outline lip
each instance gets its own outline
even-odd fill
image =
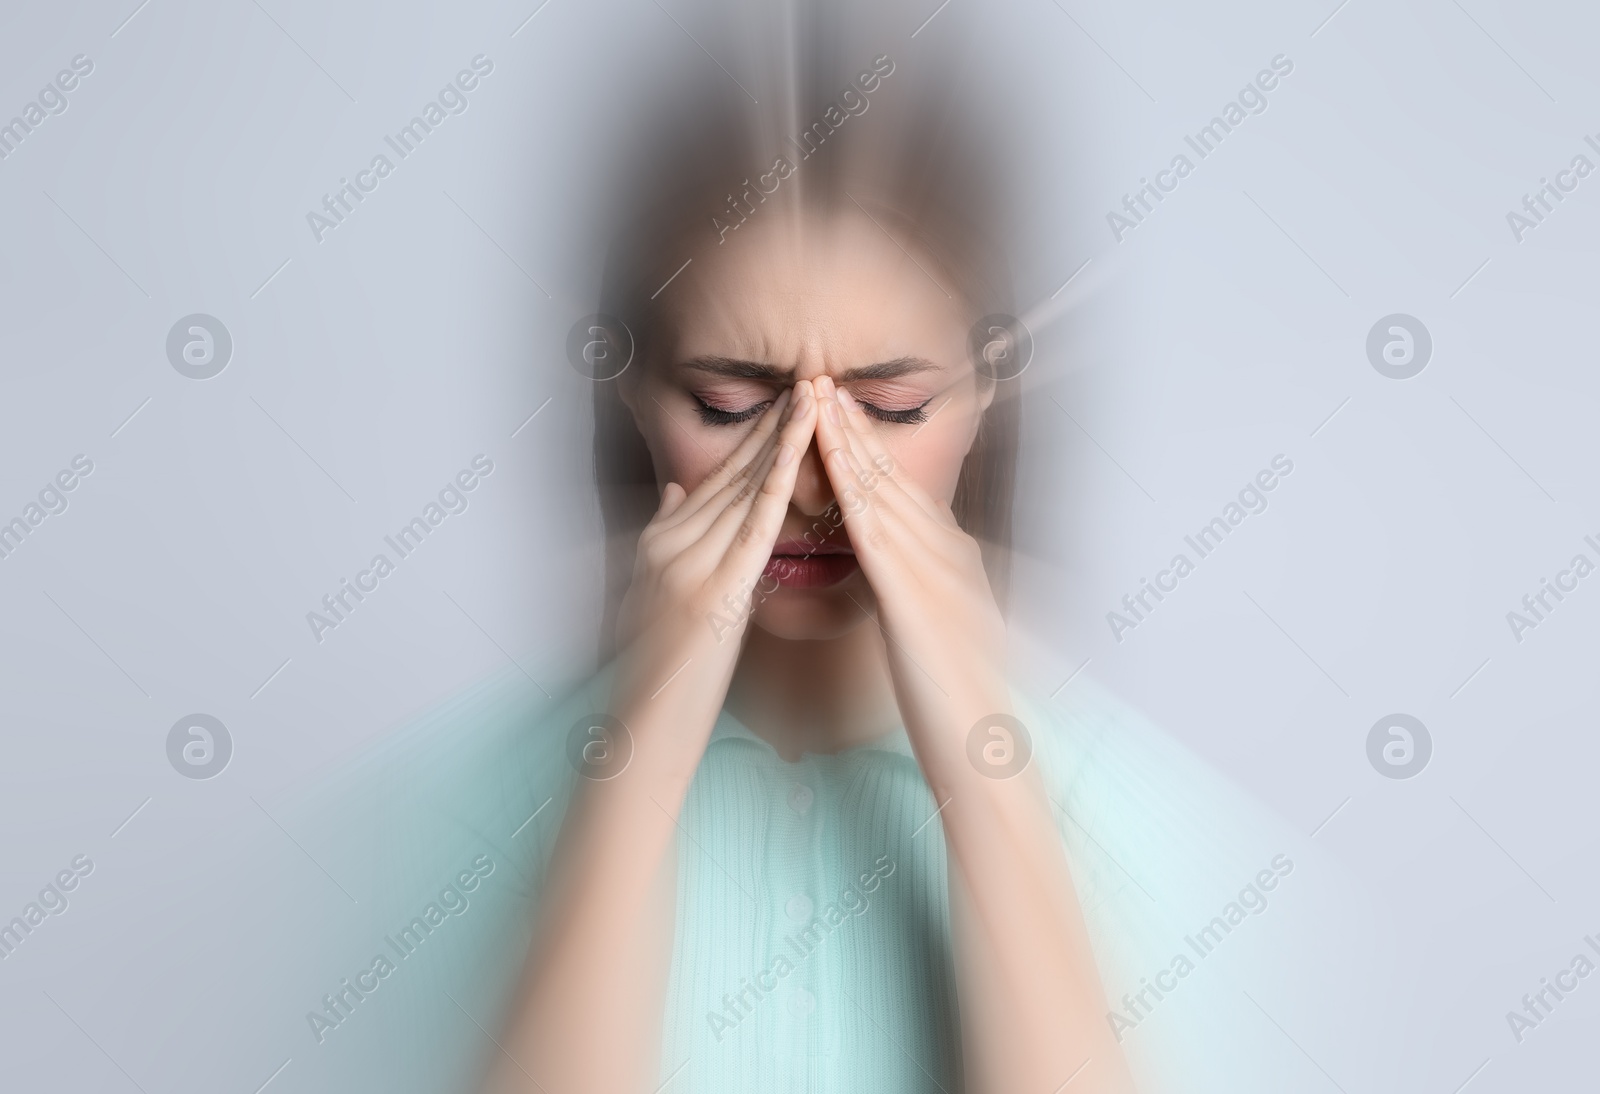
[[[860,568],[855,554],[848,544],[825,542],[813,545],[796,539],[776,544],[763,572],[763,577],[776,582],[780,587],[798,589],[823,588],[839,584]]]
[[[771,551],[772,556],[804,558],[820,555],[854,555],[854,550],[848,542],[823,541],[815,544],[799,539],[778,541]]]

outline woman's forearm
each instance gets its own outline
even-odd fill
[[[672,921],[671,820],[641,795],[636,800],[622,788],[587,783],[574,800],[558,844],[528,962],[520,1004],[502,1042],[505,1050],[492,1090],[576,1094],[649,1090],[644,1081],[652,1073]]]
[[[692,775],[718,711],[702,698],[715,681],[680,678],[652,699],[653,675],[630,673],[641,685],[620,684],[613,710],[628,728],[631,757],[621,773],[603,781],[580,779],[552,859],[519,1003],[507,1032],[495,1089],[568,1094],[649,1092],[654,1087],[675,910],[675,829]]]
[[[674,834],[679,813],[722,706],[741,647],[751,590],[766,567],[793,495],[799,455],[810,443],[816,404],[808,382],[773,399],[754,427],[688,490],[677,480],[663,485],[659,510],[639,536],[633,580],[619,610],[619,633],[626,648],[613,675],[608,713],[623,724],[606,746],[622,770],[607,761],[581,781],[558,842],[529,959],[524,987],[500,1072],[509,1087],[547,1094],[643,1094],[654,1089],[674,920]]]
[[[1036,765],[1009,779],[988,778],[954,748],[942,758],[929,757],[930,782],[940,803],[949,802],[940,813],[948,848],[953,947],[955,952],[967,1089],[971,1094],[1054,1093],[1069,1082],[1064,1094],[1126,1094],[1133,1089],[1126,1061],[1106,1021],[1103,992],[1083,918],[1047,796]]]

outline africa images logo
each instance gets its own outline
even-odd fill
[[[338,989],[323,996],[323,1012],[309,1011],[305,1015],[311,1034],[319,1045],[324,1043],[329,1032],[342,1025],[354,1014],[356,1006],[375,993],[400,966],[395,962],[408,960],[438,930],[451,919],[464,915],[472,905],[470,896],[496,870],[496,864],[489,854],[478,854],[470,864],[441,888],[437,897],[392,936],[386,935],[384,940],[396,955],[394,960],[381,951],[351,977],[340,978]]]
[[[479,454],[438,492],[436,501],[430,501],[421,512],[392,535],[385,535],[384,541],[397,557],[392,561],[385,552],[376,552],[367,568],[356,572],[354,579],[342,579],[336,591],[323,596],[321,606],[326,614],[314,610],[306,613],[306,621],[316,641],[320,644],[328,631],[335,629],[372,593],[378,589],[383,579],[395,572],[398,562],[412,555],[427,537],[450,516],[465,512],[471,503],[468,497],[494,469],[493,461],[486,454]]]
[[[1264,513],[1269,507],[1268,493],[1277,487],[1294,469],[1294,464],[1285,454],[1279,453],[1238,492],[1236,501],[1227,502],[1220,513],[1183,540],[1195,552],[1194,560],[1183,550],[1176,553],[1166,569],[1158,571],[1153,582],[1141,576],[1138,590],[1121,598],[1124,612],[1107,611],[1106,620],[1114,638],[1120,644],[1128,633],[1144,622],[1166,596],[1177,590],[1182,580],[1195,571],[1198,561],[1208,557],[1249,515]]]
[[[1167,968],[1160,969],[1153,977],[1141,977],[1139,990],[1122,995],[1123,1011],[1112,1010],[1107,1012],[1106,1018],[1119,1044],[1128,1032],[1138,1026],[1153,1013],[1157,1003],[1176,990],[1180,983],[1198,968],[1196,961],[1210,956],[1226,938],[1251,915],[1259,916],[1265,912],[1269,904],[1267,893],[1273,891],[1294,870],[1294,862],[1285,854],[1278,854],[1239,892],[1236,899],[1227,903],[1221,911],[1192,935],[1184,935],[1184,941],[1195,958],[1181,951],[1174,955]]]
[[[870,97],[895,70],[895,62],[885,53],[873,57],[870,68],[862,70],[822,112],[820,117],[794,137],[787,138],[800,153],[799,160],[803,162],[819,151],[821,145],[851,118],[864,114],[870,107]],[[770,170],[758,176],[753,186],[749,178],[744,179],[737,196],[731,191],[727,196],[723,213],[711,216],[712,228],[718,233],[718,244],[725,242],[730,231],[739,229],[756,212],[756,206],[778,191],[783,181],[791,177],[798,167],[785,156],[776,156]]]
[[[708,1028],[718,1042],[753,1014],[760,1003],[779,988],[780,982],[796,971],[837,928],[867,912],[872,904],[868,894],[878,891],[884,880],[895,873],[897,863],[886,853],[877,856],[872,869],[862,871],[856,880],[848,882],[841,888],[839,898],[822,907],[799,932],[785,937],[788,952],[779,952],[749,977],[741,977],[739,990],[722,995],[723,1012],[707,1012]],[[810,915],[811,901],[804,900],[804,915]]]
[[[1250,116],[1264,113],[1270,104],[1267,94],[1278,88],[1281,80],[1294,71],[1294,61],[1281,53],[1271,58],[1270,67],[1259,70],[1254,80],[1239,91],[1235,100],[1228,101],[1217,115],[1192,135],[1186,134],[1183,140],[1201,161],[1214,153],[1228,135]],[[1119,244],[1137,227],[1143,224],[1158,204],[1195,170],[1195,164],[1185,152],[1173,157],[1168,167],[1155,173],[1155,182],[1141,177],[1139,186],[1124,195],[1120,211],[1113,209],[1106,214],[1107,224]]]
[[[481,52],[471,59],[471,68],[463,68],[408,123],[392,134],[385,134],[383,139],[399,160],[408,159],[430,134],[444,123],[448,116],[463,114],[470,106],[468,94],[477,90],[482,80],[494,71],[494,61]],[[396,168],[396,163],[382,152],[374,156],[368,168],[356,172],[355,182],[343,177],[331,194],[324,194],[321,211],[307,211],[306,220],[315,240],[320,244],[331,231],[339,226]]]
[[[62,114],[70,107],[69,94],[77,90],[82,80],[95,71],[95,62],[80,52],[70,62],[71,67],[60,70],[51,82],[46,84],[34,99],[26,103],[16,115],[0,124],[0,160],[8,159],[28,137],[50,117]]]

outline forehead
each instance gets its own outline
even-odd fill
[[[969,309],[942,270],[914,241],[897,239],[863,212],[801,216],[758,207],[756,214],[721,244],[700,255],[667,290],[674,294],[664,309],[670,354],[677,360],[702,356],[720,356],[768,362],[805,371],[846,369],[869,361],[922,358],[950,368],[964,362]]]

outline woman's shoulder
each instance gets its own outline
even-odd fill
[[[1079,797],[1111,779],[1119,783],[1153,775],[1158,768],[1177,762],[1169,739],[1140,710],[1095,680],[1080,677],[1046,698],[1021,689],[1013,692],[1017,714],[1052,793]]]
[[[510,868],[524,890],[533,889],[549,855],[577,774],[568,756],[572,727],[603,707],[605,674],[597,673],[554,694],[515,668],[483,678],[422,710],[351,757],[283,798],[283,808],[307,825],[339,834],[351,854],[372,861],[377,878],[401,888],[417,883],[416,874],[429,878],[460,858],[482,853]]]
[[[1018,697],[1019,716],[1029,728],[1036,758],[1086,909],[1103,904],[1134,920],[1148,917],[1159,903],[1163,914],[1204,904],[1222,879],[1249,878],[1287,846],[1281,821],[1163,726],[1098,681],[1078,679],[1053,699]]]

